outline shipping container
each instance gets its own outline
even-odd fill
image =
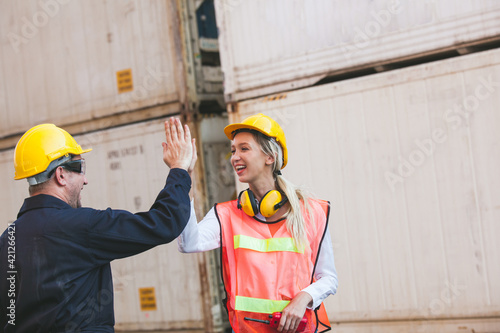
[[[238,101],[312,85],[325,77],[351,73],[369,68],[378,71],[390,68],[392,63],[439,54],[460,54],[470,52],[477,46],[500,42],[500,2],[495,0],[461,1],[446,0],[434,1],[387,0],[369,1],[362,0],[346,1],[318,0],[313,1],[299,0],[215,0],[226,101]]]
[[[12,148],[25,130],[39,123],[56,123],[76,134],[84,133],[184,112],[219,113],[225,109],[220,67],[213,0],[122,1],[116,0],[109,1],[95,0],[82,2],[55,0],[46,0],[35,2],[0,2],[0,34],[3,42],[0,51],[0,150]]]
[[[180,112],[185,101],[185,81],[179,30],[179,19],[176,1],[104,1],[100,0],[78,1],[49,0],[45,1],[14,2],[4,1],[0,3],[0,33],[3,42],[0,54],[0,109],[2,113],[0,137],[23,132],[35,123],[52,122],[64,125],[87,122],[117,114],[159,105],[171,104],[170,113]],[[146,115],[136,115],[136,119],[148,119]]]
[[[4,41],[0,55],[0,75],[2,83],[0,87],[2,119],[0,126],[0,137],[18,133],[35,124],[45,122],[56,122],[62,125],[80,123],[153,106],[169,104],[168,113],[179,113],[185,101],[185,79],[180,44],[179,21],[176,1],[89,1],[81,2],[52,0],[35,2],[2,2],[0,9],[0,31]],[[148,114],[134,114],[135,121],[151,117],[151,109]]]
[[[117,331],[196,332],[223,332],[227,325],[227,316],[222,308],[219,255],[215,251],[199,254],[180,254],[175,241],[132,257],[112,262],[115,297],[114,305]],[[100,209],[108,207],[136,212],[148,210],[164,184],[169,171],[162,159],[162,143],[165,139],[163,120],[154,120],[74,137],[83,148],[92,147],[93,151],[84,156],[87,162],[87,178],[89,183],[82,192],[82,202],[84,206]],[[212,116],[189,123],[194,136],[211,157],[213,166],[206,169],[210,171],[205,177],[203,162],[203,153],[200,148],[197,174],[193,185],[195,193],[195,206],[198,216],[204,216],[208,209],[206,189],[212,190],[210,197],[217,201],[230,200],[234,193],[234,180],[226,156],[229,149],[229,142],[222,132],[222,128],[227,122],[227,118]],[[25,180],[13,181],[13,150],[0,152],[0,189],[1,209],[6,229],[7,223],[15,220],[24,198],[28,196],[28,184]],[[147,296],[154,301],[146,302],[142,296]],[[210,133],[215,127],[221,131]]]
[[[500,332],[500,246],[498,240],[500,233],[500,86],[500,49],[483,52],[344,81],[236,103],[230,107],[230,122],[237,122],[250,115],[261,113],[271,116],[281,124],[286,135],[290,161],[282,173],[295,184],[304,186],[317,196],[331,201],[330,228],[339,280],[338,294],[326,300],[326,307],[336,332]],[[238,191],[244,187],[237,184]]]

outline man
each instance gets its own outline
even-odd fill
[[[196,161],[196,153],[188,126],[183,129],[178,118],[165,122],[166,141],[163,145],[163,160],[171,169],[165,185],[149,211],[135,214],[122,210],[82,208],[80,192],[87,183],[85,175],[85,162],[81,155],[91,150],[83,150],[67,132],[51,124],[38,125],[26,132],[17,144],[15,152],[15,179],[28,178],[30,197],[26,198],[16,221],[0,236],[0,332],[114,332],[113,291],[110,262],[115,259],[131,256],[173,240],[182,232],[190,216],[190,204],[189,193],[191,185],[190,173]]]

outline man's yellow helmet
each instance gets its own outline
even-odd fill
[[[286,166],[288,159],[288,155],[287,151],[286,140],[284,132],[280,125],[274,120],[268,116],[261,113],[258,114],[245,119],[240,123],[231,124],[225,127],[224,132],[229,139],[233,140],[236,131],[242,129],[248,129],[257,131],[267,136],[275,139],[277,143],[281,146],[283,153],[283,164],[281,168],[282,169]]]
[[[69,133],[53,124],[41,124],[30,129],[21,137],[16,146],[14,154],[15,179],[17,180],[32,177],[47,170],[51,162],[66,156],[75,155],[79,155],[91,151],[92,149],[83,150]]]

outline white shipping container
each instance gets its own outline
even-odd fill
[[[33,125],[46,122],[56,123],[60,125],[80,124],[158,105],[165,106],[160,109],[146,110],[139,116],[136,111],[131,121],[138,121],[166,114],[179,113],[186,101],[185,78],[180,37],[180,26],[176,0],[126,1],[89,0],[85,1],[42,0],[38,1],[0,1],[0,33],[2,44],[0,51],[0,138],[21,133]],[[100,129],[102,125],[94,126],[93,130]]]
[[[214,253],[193,254],[189,255],[178,253],[176,241],[153,249],[132,257],[112,262],[115,297],[114,303],[116,324],[115,329],[123,331],[149,330],[201,332],[222,332],[224,325],[224,316],[219,295],[219,284],[217,280],[220,274]],[[87,162],[87,178],[89,183],[82,192],[82,202],[84,206],[100,209],[110,207],[116,209],[124,209],[134,212],[147,211],[164,185],[169,171],[162,159],[162,149],[161,142],[165,140],[163,120],[156,120],[74,137],[83,148],[92,147],[93,151],[84,156]],[[0,152],[0,171],[3,176],[0,180],[0,198],[2,215],[5,223],[14,221],[24,198],[28,196],[28,185],[26,181],[13,181],[13,150]],[[140,292],[141,288],[154,289],[156,310],[142,310]],[[195,185],[197,197],[195,202],[199,217],[204,215],[203,183],[204,177],[199,175]],[[207,142],[220,141],[220,137],[208,138]],[[196,126],[191,125],[192,132],[196,134]],[[215,173],[209,181],[217,179]],[[198,144],[204,142],[198,138]]]
[[[302,0],[256,0],[252,1],[230,0],[215,0],[222,68],[224,75],[225,96],[227,101],[237,101],[311,85],[327,75],[345,70],[380,65],[398,59],[402,60],[439,51],[458,49],[462,52],[467,52],[466,47],[470,45],[500,39],[500,2],[496,0],[460,1],[449,0],[429,1],[387,0],[369,1],[363,0],[343,1],[321,0],[310,1]]]
[[[288,139],[289,163],[282,173],[295,184],[304,185],[319,197],[331,201],[330,228],[339,280],[338,294],[327,299],[326,307],[336,332],[500,332],[500,326],[500,179],[500,48],[471,55],[261,98],[235,104],[229,120],[235,123],[250,115],[261,112],[275,118],[282,126]]]

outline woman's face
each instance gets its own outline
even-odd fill
[[[240,182],[247,183],[253,183],[261,177],[267,177],[272,174],[272,163],[275,161],[269,156],[264,153],[252,134],[248,132],[239,132],[233,139],[231,147],[232,156],[231,161],[232,165],[238,176]]]

